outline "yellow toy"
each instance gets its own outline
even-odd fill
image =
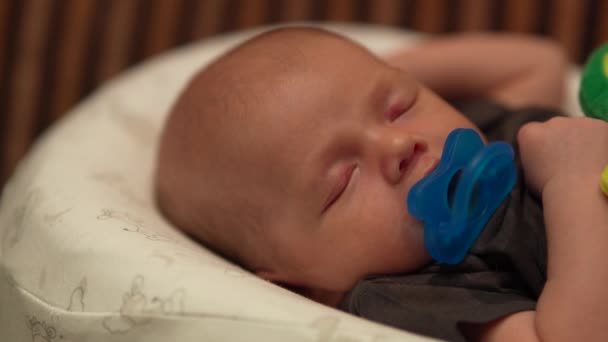
[[[600,186],[604,194],[608,196],[608,166],[606,166],[603,171],[601,175],[601,179]]]

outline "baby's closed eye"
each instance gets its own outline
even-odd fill
[[[327,211],[342,195],[350,183],[353,173],[357,167],[356,163],[351,165],[347,165],[340,167],[337,173],[336,177],[332,177],[332,189],[324,207],[324,211]]]

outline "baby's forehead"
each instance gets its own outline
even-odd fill
[[[342,53],[350,53],[349,58],[355,58],[359,55],[375,58],[371,52],[357,43],[336,33],[319,29],[302,27],[304,28],[283,28],[264,32],[243,43],[224,56],[252,61],[265,59],[272,60],[276,67],[302,67],[302,63],[319,64],[326,60],[343,59]]]
[[[225,142],[238,144],[234,150],[237,154],[247,151],[260,156],[258,161],[276,164],[276,158],[294,159],[294,155],[302,153],[311,148],[318,142],[310,139],[309,135],[325,124],[334,120],[333,116],[320,114],[336,112],[336,107],[345,111],[345,106],[355,104],[347,87],[368,86],[360,77],[357,84],[348,83],[349,74],[355,69],[361,72],[360,63],[376,63],[375,57],[365,50],[338,36],[322,32],[297,32],[283,31],[256,38],[219,60],[210,70],[214,75],[201,83],[205,89],[207,102],[200,105],[217,112],[207,124],[220,127],[227,133],[216,136]],[[349,52],[348,66],[344,59],[343,51]],[[214,108],[213,104],[218,98],[222,105]],[[302,41],[293,41],[286,38],[301,38]],[[205,141],[205,135],[197,138]],[[277,49],[267,50],[270,45]],[[287,165],[294,164],[288,159]],[[309,140],[308,144],[301,143]]]
[[[233,74],[232,82],[222,86],[226,91],[226,106],[241,107],[234,111],[243,115],[236,115],[230,123],[237,127],[247,125],[253,129],[247,132],[255,137],[294,139],[300,134],[305,134],[321,125],[326,120],[335,120],[332,116],[318,114],[332,112],[337,107],[342,108],[356,102],[352,97],[359,90],[370,87],[371,78],[359,76],[355,82],[351,82],[354,71],[377,70],[378,60],[368,51],[341,37],[326,33],[304,34],[304,43],[285,41],[291,36],[290,31],[283,34],[273,34],[258,43],[253,42],[244,43],[243,50],[230,57],[233,62],[222,66],[225,72]],[[267,51],[258,48],[266,41],[282,41],[279,45],[282,49]],[[331,40],[329,44],[309,44],[318,40],[323,40],[327,43],[327,37]],[[344,52],[348,52],[348,61],[344,61]],[[294,38],[300,37],[297,33]]]

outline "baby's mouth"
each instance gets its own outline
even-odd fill
[[[412,181],[413,180],[416,182],[425,177],[434,171],[437,166],[439,162],[439,159],[433,157],[427,153],[422,153],[414,157],[412,168],[410,171],[410,177],[413,177]],[[418,174],[422,175],[418,178],[417,176]]]
[[[405,176],[406,180],[407,194],[413,186],[425,177],[432,173],[435,170],[439,163],[439,159],[432,156],[427,153],[421,153],[413,158],[411,167]]]
[[[424,171],[422,179],[423,178],[427,176],[435,170],[439,163],[439,159],[433,158],[432,158],[428,164],[425,171]]]

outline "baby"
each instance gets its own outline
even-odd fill
[[[559,105],[566,61],[556,47],[539,39],[494,35],[478,35],[432,40],[413,50],[397,52],[383,59],[339,35],[313,28],[285,28],[263,33],[225,54],[195,76],[174,105],[161,140],[157,176],[157,197],[160,210],[179,228],[222,255],[246,267],[259,276],[322,303],[400,328],[452,340],[608,340],[608,291],[603,290],[608,282],[608,203],[598,190],[597,178],[608,159],[608,125],[597,120],[561,118],[519,127],[528,120],[548,119],[552,111],[523,109],[525,118],[505,116],[513,108],[533,105],[554,107]],[[409,189],[437,165],[447,135],[455,128],[472,128],[481,132],[477,124],[506,140],[518,138],[526,183],[521,182],[499,210],[463,263],[452,267],[433,263],[423,245],[423,224],[408,213],[405,203]],[[467,117],[441,98],[457,102],[480,97],[507,105],[466,101],[461,107],[473,113]],[[512,120],[506,129],[496,127],[501,120]],[[530,267],[520,265],[525,258],[530,258]],[[470,285],[473,292],[457,292]]]

